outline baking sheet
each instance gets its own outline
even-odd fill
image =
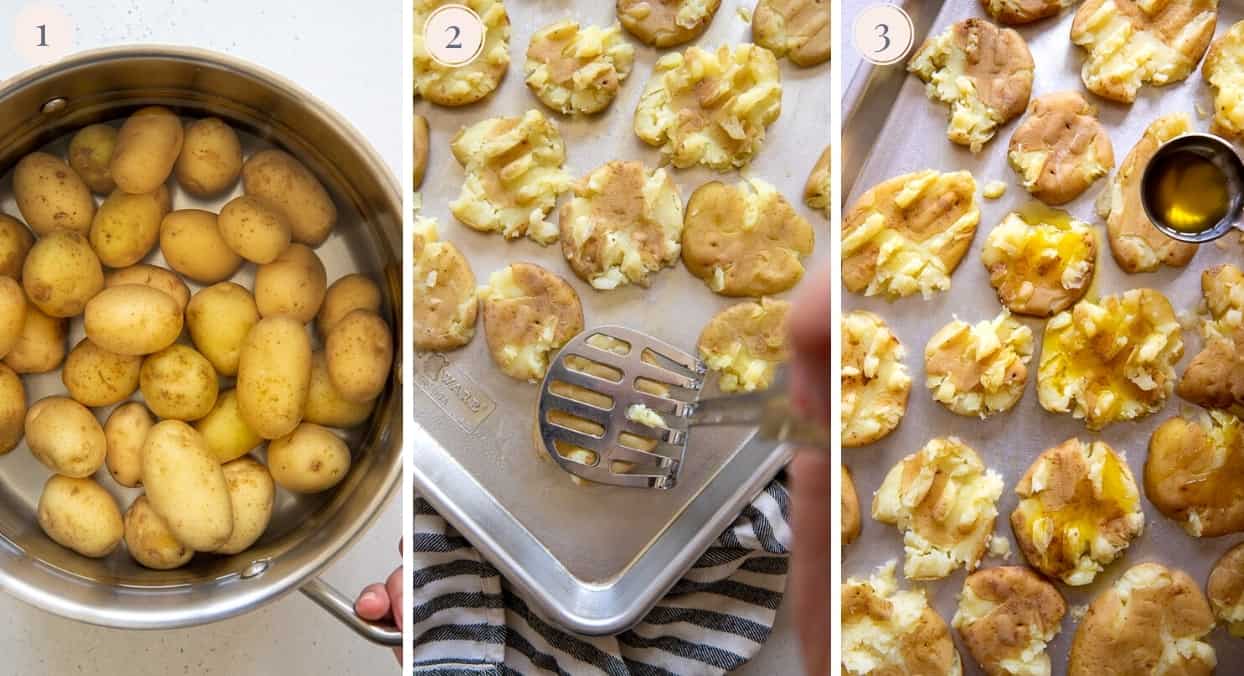
[[[1187,404],[1172,394],[1164,409],[1135,423],[1117,423],[1096,434],[1067,414],[1051,414],[1040,408],[1034,386],[1044,320],[1017,317],[1033,330],[1036,347],[1024,396],[1012,411],[983,421],[957,416],[933,400],[924,384],[923,348],[934,332],[956,317],[971,323],[995,316],[1001,309],[979,256],[986,236],[1006,215],[1032,200],[1006,162],[1006,146],[1019,118],[1002,127],[978,157],[946,140],[947,106],[927,100],[921,80],[907,75],[896,89],[893,79],[903,66],[871,70],[865,65],[855,75],[845,112],[844,145],[849,152],[872,151],[844,158],[844,185],[848,205],[872,185],[898,174],[929,168],[947,171],[970,169],[980,186],[994,178],[1008,182],[1008,191],[999,201],[979,199],[982,217],[973,246],[953,276],[950,290],[926,301],[917,296],[893,302],[843,292],[845,310],[868,309],[883,317],[905,346],[913,385],[905,420],[886,440],[859,449],[844,449],[844,462],[851,469],[864,516],[861,538],[843,549],[843,577],[865,577],[888,559],[902,560],[903,549],[899,530],[868,518],[872,495],[892,466],[936,436],[958,435],[1006,480],[995,533],[1014,541],[1008,518],[1017,503],[1014,487],[1038,453],[1068,438],[1101,439],[1125,455],[1143,493],[1143,467],[1151,432]],[[1117,167],[1151,121],[1165,113],[1188,112],[1195,130],[1206,131],[1210,121],[1196,114],[1196,106],[1212,112],[1211,96],[1197,69],[1183,82],[1163,88],[1146,87],[1132,106],[1109,102],[1086,93],[1078,75],[1083,53],[1068,40],[1073,11],[1020,29],[1037,63],[1033,96],[1069,89],[1080,91],[1096,106],[1113,144]],[[1161,290],[1179,313],[1194,312],[1200,299],[1200,272],[1221,261],[1242,264],[1244,250],[1233,233],[1218,244],[1203,245],[1188,267],[1130,276],[1122,271],[1111,256],[1103,221],[1096,216],[1092,202],[1114,176],[1112,172],[1063,209],[1098,227],[1099,256],[1093,294],[1106,295],[1146,286]],[[1215,538],[1191,538],[1146,499],[1142,499],[1146,519],[1144,533],[1090,585],[1075,588],[1056,582],[1071,608],[1086,605],[1133,565],[1152,560],[1183,569],[1203,587],[1215,560],[1243,538],[1238,534]],[[906,3],[917,27],[916,45],[923,39],[922,28],[933,15],[933,35],[955,21],[984,14],[976,0]],[[1219,673],[1235,673],[1244,662],[1244,641],[1233,639],[1221,625],[1209,637],[1217,653]],[[960,572],[925,587],[936,610],[950,623],[966,573]],[[1068,655],[1077,622],[1070,613],[1049,649],[1054,674],[1066,673]],[[1244,17],[1244,2],[1221,2],[1217,34]],[[1181,373],[1203,344],[1197,332],[1184,330],[1185,355],[1176,372]],[[987,556],[981,566],[1023,565],[1023,557],[1013,545],[1014,555],[1005,560]],[[966,673],[981,673],[955,632]],[[867,119],[878,119],[877,107],[885,108],[879,133],[869,137]],[[846,26],[864,2],[849,3]]]
[[[481,321],[471,345],[446,355],[416,354],[414,370],[414,458],[416,487],[550,617],[574,630],[595,633],[618,631],[636,620],[690,564],[717,533],[785,462],[787,450],[751,440],[749,430],[697,430],[690,441],[676,489],[665,491],[577,485],[537,448],[533,433],[538,387],[503,376],[488,354]],[[557,243],[545,248],[528,240],[506,241],[500,235],[479,233],[455,221],[447,207],[460,190],[464,174],[447,147],[460,127],[490,117],[519,115],[534,107],[556,122],[567,148],[566,170],[576,178],[613,159],[634,159],[657,167],[660,153],[634,136],[633,114],[656,60],[666,52],[636,44],[635,65],[610,108],[593,117],[563,117],[541,106],[522,81],[525,51],[532,32],[569,16],[585,24],[610,25],[616,20],[613,3],[511,2],[507,4],[512,26],[509,73],[496,92],[479,104],[450,110],[416,99],[415,111],[429,120],[431,149],[421,196],[423,215],[437,218],[442,238],[457,243],[469,260],[480,285],[494,271],[512,262],[529,261],[550,269],[572,284],[583,302],[586,327],[620,323],[654,335],[692,353],[700,330],[714,313],[741,300],[718,297],[681,265],[656,273],[649,288],[631,286],[608,292],[595,291],[571,272]],[[768,129],[764,146],[743,174],[772,182],[817,230],[817,244],[809,268],[828,255],[828,222],[823,213],[808,209],[801,201],[806,178],[829,139],[830,65],[801,69],[782,59],[783,112]],[[738,10],[751,8],[755,0],[724,1],[707,32],[693,43],[706,49],[750,41],[750,27]],[[736,183],[740,174],[669,168],[685,203],[695,188],[713,179]],[[715,378],[705,389],[704,397],[715,393]]]

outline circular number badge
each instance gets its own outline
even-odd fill
[[[74,26],[71,17],[59,7],[46,2],[35,2],[22,6],[15,16],[12,32],[12,43],[17,53],[31,65],[37,65],[53,61],[72,53],[74,46]]]
[[[856,17],[853,27],[853,38],[856,49],[865,60],[878,65],[889,65],[901,61],[907,54],[913,45],[914,27],[908,14],[898,6],[887,4],[876,4],[866,8]]]
[[[450,67],[460,67],[470,63],[480,55],[484,44],[486,29],[479,15],[469,8],[462,5],[451,4],[439,7],[427,19],[424,29],[424,44],[429,55],[440,64]]]

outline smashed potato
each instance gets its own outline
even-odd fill
[[[842,493],[841,498],[841,517],[840,521],[841,535],[843,545],[850,544],[861,532],[861,520],[859,500],[850,471],[844,464],[841,468]]]
[[[469,343],[474,336],[479,303],[477,297],[475,277],[466,259],[452,242],[439,241],[436,220],[416,217],[414,228],[413,300],[415,337],[414,343],[417,350],[444,351],[456,349]]]
[[[621,31],[617,23],[608,28],[593,26],[580,27],[574,20],[563,20],[536,32],[531,38],[524,67],[527,85],[543,104],[563,114],[577,113],[590,114],[602,111],[613,101],[622,83],[630,75],[635,49],[621,37]]]
[[[1180,379],[1176,391],[1182,398],[1206,408],[1227,410],[1238,416],[1244,416],[1244,272],[1234,265],[1221,264],[1202,272],[1202,290],[1209,317],[1200,324],[1200,332],[1205,340],[1204,349],[1195,356]]]
[[[616,13],[623,26],[632,34],[646,44],[657,47],[669,47],[689,42],[703,33],[713,18],[720,4],[720,0],[616,0]]]
[[[798,66],[809,67],[829,61],[831,50],[830,27],[830,9],[828,0],[758,0],[752,15],[752,34],[757,44],[771,50],[778,58],[785,57]]]
[[[827,218],[830,214],[831,183],[831,147],[827,146],[810,173],[805,185],[804,198],[805,203],[808,207],[823,211]]]
[[[722,392],[748,392],[767,389],[772,382],[778,366],[789,358],[789,348],[787,342],[787,319],[790,309],[790,302],[763,298],[758,302],[745,302],[727,308],[716,314],[703,329],[698,341],[699,355],[709,368],[720,373],[718,385]]]
[[[1015,320],[1005,310],[993,320],[985,320],[973,325],[956,319],[939,330],[927,343],[924,354],[927,386],[936,400],[958,415],[986,417],[1010,409],[1020,400],[1026,384],[1028,373],[1027,365],[1032,355],[1033,338],[1031,330]]]
[[[961,676],[963,667],[946,623],[930,606],[924,590],[899,590],[895,576],[895,563],[891,560],[868,580],[848,579],[842,586],[842,673],[846,675],[903,674],[907,676]]]
[[[1067,609],[1066,602],[1055,586],[1023,566],[1005,566],[980,570],[967,576],[952,623],[959,633],[970,654],[989,676],[1010,676],[1018,674],[1047,676],[1052,672],[1046,646],[1058,633]]]
[[[575,290],[560,277],[539,266],[528,263],[515,263],[492,274],[487,286],[480,287],[478,294],[483,307],[484,326],[491,355],[502,372],[516,379],[537,382],[545,375],[552,355],[583,330],[583,315],[581,303]]]
[[[903,361],[906,355],[904,347],[880,317],[870,312],[856,311],[845,314],[842,320],[841,415],[842,442],[845,447],[857,447],[872,443],[886,436],[895,429],[904,416],[911,387],[911,378]]]
[[[1239,638],[1244,636],[1244,543],[1240,543],[1226,552],[1215,564],[1210,574],[1207,584],[1207,594],[1215,617],[1226,625],[1231,635]]]
[[[462,106],[481,100],[497,88],[505,74],[510,61],[509,53],[510,23],[503,0],[414,0],[413,13],[413,34],[414,94],[437,104],[447,106]],[[480,16],[484,29],[484,43],[478,57],[470,63],[455,67],[444,65],[432,58],[424,42],[424,29],[427,19],[434,10],[446,4],[463,4]]]
[[[1042,213],[1010,213],[989,235],[982,253],[982,260],[1001,304],[1014,313],[1039,317],[1048,317],[1067,309],[1082,298],[1091,286],[1096,267],[1097,242],[1092,226],[1061,211],[1041,210]]]
[[[1113,149],[1108,134],[1097,118],[1097,111],[1078,92],[1058,92],[1033,99],[1028,115],[1014,132],[1009,143],[1008,162],[1021,178],[1021,183],[1028,192],[1049,205],[1062,205],[1075,199],[1100,177],[1105,176],[1114,165]]]
[[[1239,138],[1244,135],[1244,20],[1234,24],[1210,46],[1202,68],[1202,76],[1214,93],[1214,115],[1211,128],[1217,134]]]
[[[1034,22],[1058,14],[1061,10],[1074,4],[1077,0],[981,0],[981,4],[990,16],[1001,23],[1009,25],[1020,25]]]
[[[1222,411],[1199,411],[1194,415],[1174,417],[1157,428],[1151,437],[1144,471],[1146,496],[1164,515],[1176,521],[1190,535],[1197,537],[1215,537],[1244,530],[1244,475],[1240,471],[1244,458],[1244,424],[1235,416]]]

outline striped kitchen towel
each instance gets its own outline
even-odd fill
[[[615,676],[694,676],[723,674],[742,665],[757,652],[769,636],[786,584],[790,538],[788,493],[781,483],[772,482],[716,541],[687,574],[638,625],[613,637],[589,637],[571,634],[543,621],[517,597],[492,566],[423,500],[416,496],[414,534],[410,541],[414,557],[412,630],[414,673],[439,676],[522,675],[526,676],[600,674]]]

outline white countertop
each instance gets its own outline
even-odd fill
[[[0,81],[34,65],[18,51],[11,36],[33,35],[34,27],[14,25],[21,10],[38,5],[57,7],[70,16],[74,51],[119,44],[166,43],[213,49],[255,62],[290,79],[330,105],[356,126],[398,175],[402,157],[402,3],[392,0],[95,0],[7,0],[0,4]],[[129,632],[93,627],[55,617],[0,594],[0,674],[124,674],[134,676],[181,674],[396,674],[398,666],[389,651],[367,643],[296,592],[247,616],[195,629],[152,632]],[[370,531],[324,574],[327,580],[351,596],[369,582],[382,581],[400,561],[396,547],[401,528],[400,500],[395,498]]]

